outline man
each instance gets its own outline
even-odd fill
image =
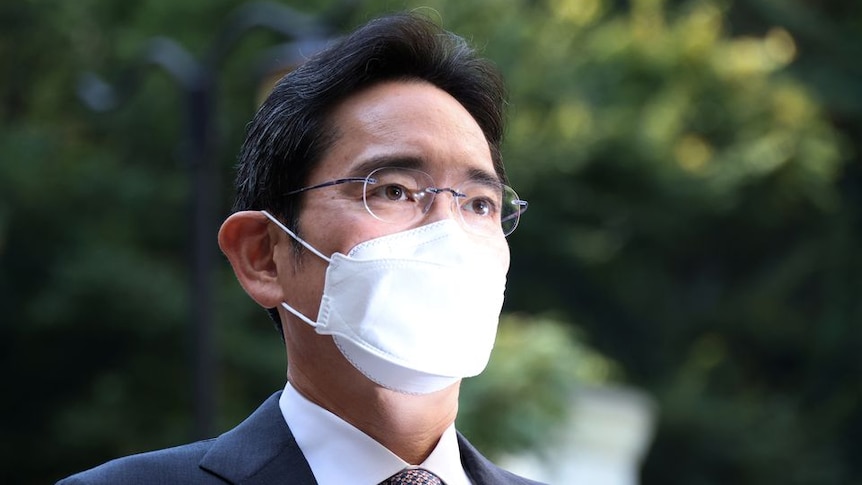
[[[271,313],[284,338],[288,358],[287,385],[236,428],[215,439],[116,460],[70,478],[61,483],[225,483],[350,484],[519,484],[534,483],[499,469],[479,454],[454,428],[460,380],[483,371],[493,345],[509,261],[506,239],[526,206],[507,185],[499,151],[503,129],[504,90],[497,71],[457,37],[416,15],[398,15],[372,21],[282,78],[253,120],[239,158],[235,211],[222,225],[218,241],[246,293]]]

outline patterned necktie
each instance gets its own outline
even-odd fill
[[[418,468],[412,469],[404,469],[391,477],[383,481],[380,485],[444,485],[440,478],[428,470]]]

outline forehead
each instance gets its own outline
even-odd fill
[[[466,109],[450,94],[428,83],[420,81],[391,81],[374,85],[355,94],[344,101],[332,112],[330,121],[337,135],[333,144],[311,175],[311,182],[319,182],[325,179],[356,175],[361,176],[380,166],[406,166],[423,170],[432,175],[438,183],[469,177],[498,178],[495,173],[489,145],[479,125]]]

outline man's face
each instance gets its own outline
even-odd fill
[[[307,186],[345,177],[365,177],[373,169],[407,162],[430,175],[436,187],[455,187],[480,173],[496,178],[489,147],[481,129],[466,109],[448,93],[425,82],[388,82],[373,86],[347,99],[331,115],[338,136],[320,163],[312,170]],[[347,253],[357,244],[371,239],[421,226],[447,218],[459,218],[452,210],[451,194],[446,193],[438,195],[429,211],[421,218],[406,224],[392,224],[375,219],[365,209],[362,199],[362,184],[347,183],[305,193],[299,224],[300,236],[324,254]],[[291,272],[279,271],[279,278],[289,302],[310,318],[317,317],[327,263],[305,250],[299,264]],[[494,237],[471,236],[487,247],[488,252],[497,256],[504,267],[508,267],[509,253],[505,238],[501,234]],[[289,251],[279,251],[280,258],[293,258]],[[291,245],[282,233],[283,249]]]

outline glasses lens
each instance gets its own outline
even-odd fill
[[[526,208],[526,202],[519,199],[512,188],[502,184],[479,181],[469,181],[454,189],[436,189],[432,178],[426,173],[414,169],[384,167],[371,172],[365,180],[363,197],[366,209],[374,217],[382,221],[393,223],[409,223],[429,210],[437,192],[450,192],[458,212],[466,228],[474,234],[488,236],[502,235],[507,236],[513,232],[517,225],[521,214]]]
[[[504,186],[504,197],[501,215],[501,226],[506,237],[515,230],[519,222],[521,214],[527,209],[527,202],[520,199],[512,187]]]
[[[386,222],[397,223],[408,222],[427,210],[433,200],[433,194],[427,193],[424,189],[433,185],[430,176],[420,171],[401,168],[382,168],[374,171],[366,178],[363,195],[366,208],[372,216]]]
[[[512,233],[517,225],[525,202],[519,200],[513,189],[505,185],[481,182],[468,182],[457,189],[465,196],[457,199],[460,214],[465,223],[474,233],[490,236],[501,233],[506,236]]]

